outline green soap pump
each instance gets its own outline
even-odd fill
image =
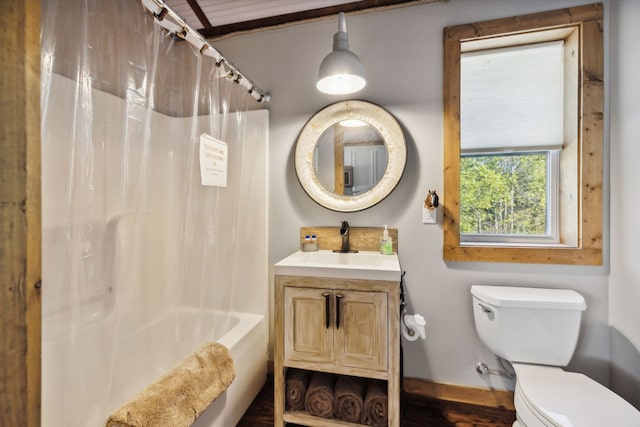
[[[380,253],[384,255],[392,255],[393,253],[393,249],[392,240],[389,234],[388,230],[387,225],[384,225],[384,229],[382,237],[380,240]]]

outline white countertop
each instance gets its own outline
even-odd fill
[[[326,250],[311,252],[297,251],[275,264],[273,272],[277,275],[289,275],[336,278],[393,281],[400,281],[401,275],[401,270],[397,254],[385,255],[371,251],[362,251],[355,253],[339,253]]]

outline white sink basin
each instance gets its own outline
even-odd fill
[[[401,271],[397,254],[389,255],[382,255],[377,252],[362,251],[355,253],[338,253],[326,250],[321,250],[316,252],[306,252],[298,251],[285,258],[274,265],[274,272],[278,275],[287,275],[310,276],[337,278],[396,281],[400,281]]]

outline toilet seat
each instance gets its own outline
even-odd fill
[[[640,426],[640,412],[629,403],[602,385],[582,374],[567,372],[557,367],[512,363],[516,373],[516,387],[514,399],[519,422],[527,427],[542,426],[555,427],[553,426],[597,427],[609,425],[614,426]]]

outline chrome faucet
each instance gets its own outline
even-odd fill
[[[340,233],[342,240],[342,246],[340,252],[344,253],[349,252],[350,252],[349,247],[349,225],[347,221],[342,221],[341,230],[340,228]]]

